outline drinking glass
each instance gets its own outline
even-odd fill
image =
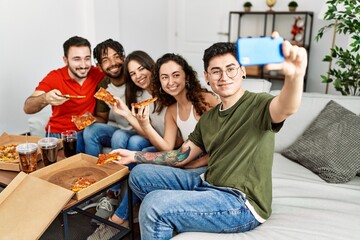
[[[38,145],[35,143],[24,143],[22,144],[21,144],[16,147],[16,151],[18,152],[20,160],[20,166],[22,171],[26,173],[30,173],[36,170],[37,168],[37,155]]]
[[[76,154],[77,138],[77,132],[73,130],[68,130],[61,133],[63,144],[64,153],[65,157],[70,157]]]
[[[47,166],[57,161],[57,156],[58,150],[57,145],[58,147],[58,139],[53,137],[47,137],[39,140],[38,143],[41,149],[42,154],[42,158],[45,166]]]

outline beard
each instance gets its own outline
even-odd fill
[[[80,67],[74,68],[70,66],[68,66],[68,68],[70,71],[76,78],[81,79],[86,79],[90,70],[90,67],[86,67],[84,68]]]
[[[107,68],[106,68],[105,72],[107,76],[115,79],[119,78],[121,76],[122,64],[116,64],[111,66]],[[120,69],[116,72],[112,72],[111,70],[114,69]]]

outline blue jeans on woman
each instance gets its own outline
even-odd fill
[[[113,149],[119,149],[117,148],[140,150],[143,148],[151,146],[151,143],[145,138],[141,136],[137,135],[136,131],[132,130],[126,130],[113,126],[103,123],[95,123],[85,128],[84,133],[85,153],[97,157],[102,151],[103,147],[110,147]]]
[[[85,148],[85,153],[97,157],[99,153],[102,153],[102,147],[110,147],[114,149],[122,148],[136,151],[140,151],[143,149],[153,148],[152,147],[151,143],[145,138],[139,135],[137,135],[136,131],[130,130],[124,130],[107,124],[101,123],[95,123],[85,128],[84,132]],[[126,191],[125,195],[115,213],[119,217],[123,219],[128,219],[128,192]],[[141,200],[133,193],[133,206]],[[120,188],[120,184],[109,188],[113,191],[118,191]],[[129,164],[129,171],[136,165],[134,164]]]
[[[142,201],[139,213],[140,232],[142,239],[170,239],[173,235],[173,230],[179,233],[188,231],[199,232],[228,233],[235,233],[248,231],[256,227],[260,224],[255,218],[245,204],[246,199],[244,195],[238,190],[225,187],[216,187],[202,180],[198,173],[177,168],[150,164],[139,164],[130,172],[129,183],[131,188],[134,192]]]

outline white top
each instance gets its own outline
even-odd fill
[[[164,107],[160,113],[153,112],[155,107],[155,103],[151,103],[149,106],[149,117],[151,121],[151,124],[158,134],[163,137],[164,135],[165,115],[165,114],[167,107]],[[138,102],[146,100],[152,98],[152,96],[145,90],[144,90],[141,96],[137,97],[137,100]]]
[[[179,129],[183,139],[183,141],[187,140],[190,133],[194,130],[197,123],[198,122],[194,116],[193,105],[191,105],[191,109],[190,114],[188,119],[184,121],[180,119],[178,109],[178,102],[177,104],[177,117],[176,119],[177,125]]]

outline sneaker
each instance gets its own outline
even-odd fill
[[[102,224],[100,224],[98,228],[89,236],[88,236],[87,240],[106,240],[110,239],[118,233],[120,232],[120,230],[112,227],[108,225]]]
[[[90,208],[96,207],[97,205],[97,203],[89,203],[89,201],[86,202],[78,206],[81,209],[85,211],[86,210]],[[73,215],[78,213],[77,211],[73,210],[69,211],[66,213],[69,215]]]
[[[95,215],[105,219],[107,219],[112,216],[112,215],[114,211],[114,205],[115,207],[118,203],[119,202],[115,199],[110,198],[106,197],[102,197],[96,207],[96,211]],[[91,224],[97,224],[97,225],[101,222],[97,221],[99,220],[93,219],[91,220]]]

